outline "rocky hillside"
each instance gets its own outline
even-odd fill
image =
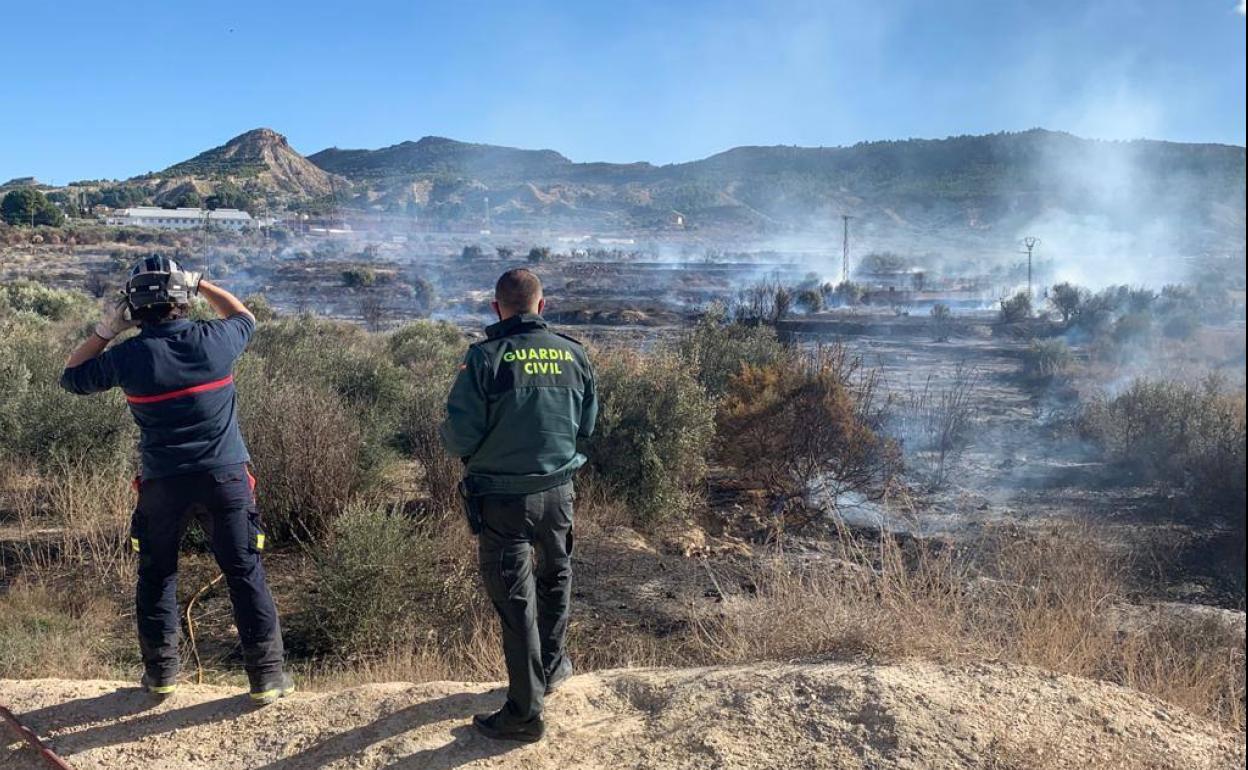
[[[329,174],[292,149],[284,136],[270,129],[260,128],[245,133],[154,175],[148,181],[157,183],[157,199],[190,189],[204,195],[223,183],[236,185],[254,195],[273,195],[304,199],[316,198],[330,194],[333,188]]]
[[[1133,231],[1160,220],[1182,223],[1184,239],[1207,249],[1242,244],[1245,153],[1242,147],[1145,141],[1105,143],[1038,129],[1021,133],[864,143],[845,148],[740,147],[697,161],[675,165],[575,163],[558,153],[471,144],[433,137],[376,150],[327,149],[308,158],[320,167],[358,183],[352,200],[361,207],[419,214],[441,220],[480,222],[488,199],[492,220],[535,223],[561,220],[589,226],[730,228],[754,231],[833,230],[843,212],[860,218],[859,227],[889,228],[908,235],[944,232],[967,237],[1007,231],[1054,212],[1096,221],[1097,226]]]
[[[537,770],[640,768],[740,770],[770,768],[917,770],[930,768],[1159,770],[1165,768],[1242,768],[1242,738],[1139,693],[1105,684],[1023,668],[994,665],[948,666],[909,661],[888,666],[860,663],[784,664],[680,670],[620,670],[576,676],[547,701],[548,736],[541,744],[519,746],[486,740],[468,726],[472,714],[496,708],[503,696],[500,686],[454,683],[368,685],[338,692],[298,694],[265,709],[253,709],[236,689],[192,685],[157,707],[131,684],[67,680],[0,681],[0,698],[75,768],[265,768],[271,770],[492,767]],[[40,768],[28,749],[0,747],[0,769]]]
[[[534,179],[544,180],[556,177],[575,164],[559,153],[549,150],[526,150],[488,145],[466,143],[439,137],[426,137],[414,142],[409,141],[377,150],[346,150],[330,148],[309,156],[308,160],[326,171],[359,180],[376,179],[409,179],[442,174],[468,177],[490,182],[514,183]]]
[[[981,244],[995,250],[1034,230],[1070,254],[1088,243],[1093,252],[1181,254],[1185,256],[1242,254],[1245,235],[1245,148],[1152,141],[1106,142],[1043,130],[941,139],[869,142],[847,147],[738,147],[701,160],[678,164],[575,162],[553,150],[527,150],[430,137],[373,150],[329,148],[303,158],[275,131],[261,127],[160,172],[119,183],[81,183],[99,191],[90,202],[113,206],[144,202],[171,205],[218,196],[218,205],[289,204],[312,211],[363,211],[473,233],[486,221],[515,230],[650,231],[692,230],[708,235],[797,234],[836,238],[843,213],[855,217],[854,234],[871,239],[873,247],[922,248],[952,253],[960,246]]]

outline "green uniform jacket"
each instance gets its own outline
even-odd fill
[[[465,459],[468,488],[473,495],[508,495],[537,493],[564,483],[587,461],[577,450],[577,438],[591,436],[598,413],[593,372],[583,347],[574,339],[551,331],[541,316],[524,313],[486,328],[487,339],[470,346],[448,398],[448,415],[441,427],[442,443],[451,454]]]

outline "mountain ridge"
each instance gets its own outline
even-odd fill
[[[646,231],[694,230],[720,235],[828,232],[838,228],[841,214],[856,218],[855,233],[904,245],[928,238],[937,247],[957,245],[968,239],[996,243],[1054,215],[1079,227],[1136,234],[1160,222],[1178,252],[1243,251],[1245,148],[1235,145],[1141,139],[1126,141],[1096,140],[1044,129],[928,139],[881,140],[840,146],[744,145],[680,164],[577,162],[553,149],[527,149],[428,136],[375,149],[328,147],[305,157],[293,149],[281,133],[260,127],[158,172],[111,184],[133,194],[112,199],[167,204],[217,195],[235,201],[264,200],[267,210],[363,212],[454,230],[476,230],[486,223],[515,230]]]

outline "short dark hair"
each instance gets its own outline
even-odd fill
[[[525,268],[515,268],[502,274],[496,283],[495,292],[495,299],[502,306],[512,311],[524,311],[534,308],[538,301],[542,296],[542,286],[538,277],[531,271]]]
[[[132,319],[140,324],[140,326],[157,324],[183,317],[187,307],[171,303],[165,304],[163,303],[130,310]]]

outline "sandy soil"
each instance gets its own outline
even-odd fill
[[[1023,668],[992,665],[953,667],[911,661],[894,665],[837,663],[672,670],[622,670],[577,676],[548,701],[549,737],[541,744],[519,747],[478,737],[468,724],[469,715],[492,708],[502,697],[497,685],[451,683],[370,685],[336,692],[298,694],[269,708],[255,709],[236,691],[215,687],[187,687],[160,706],[129,684],[97,681],[0,681],[0,697],[76,768],[430,768],[491,767],[536,770],[576,768],[935,768],[1084,767],[1227,768],[1243,766],[1242,739],[1149,697],[1110,685]],[[0,768],[38,768],[30,751],[0,747]]]

